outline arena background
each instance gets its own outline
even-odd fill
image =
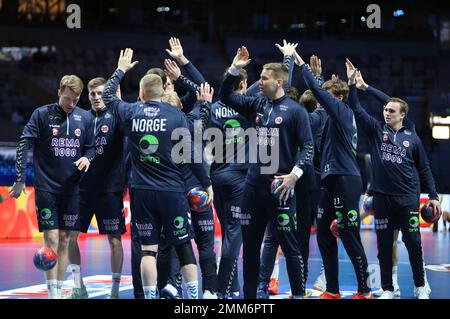
[[[444,211],[449,212],[450,171],[450,3],[446,1],[332,1],[294,2],[265,1],[247,2],[234,0],[222,1],[181,0],[177,1],[111,0],[76,1],[56,0],[0,0],[0,239],[41,237],[37,229],[34,202],[32,157],[30,153],[27,171],[27,195],[16,200],[9,198],[8,192],[15,179],[15,150],[18,139],[33,110],[39,106],[56,101],[59,79],[66,74],[76,74],[86,83],[93,77],[101,76],[108,78],[116,67],[119,50],[128,47],[133,48],[135,57],[140,62],[121,85],[123,100],[136,100],[139,79],[149,67],[163,66],[169,37],[175,36],[180,38],[185,53],[217,91],[225,68],[230,64],[237,47],[244,45],[249,49],[252,62],[247,68],[250,83],[257,81],[263,63],[281,60],[282,56],[274,44],[285,40],[299,43],[298,50],[305,59],[313,53],[321,57],[324,77],[329,78],[333,72],[346,80],[344,60],[348,57],[362,71],[365,81],[393,96],[399,96],[410,104],[410,118],[415,122],[417,131],[427,151]],[[364,131],[359,131],[358,157],[365,184],[367,180],[363,159],[368,147]],[[381,28],[369,28],[367,23],[371,13],[366,11],[369,4],[378,4],[381,15]],[[382,118],[381,107],[377,101],[360,94],[362,105],[375,117]],[[80,9],[80,28],[72,25],[71,12],[66,11],[70,4],[76,4]],[[448,226],[442,220],[433,227],[423,224],[422,232],[444,232]],[[296,67],[292,84],[302,92],[306,89]],[[86,109],[90,107],[86,88],[78,105]],[[372,218],[368,217],[361,228],[373,229]],[[127,221],[129,223],[129,204],[127,196],[125,202]],[[94,220],[89,233],[96,234],[97,228]]]

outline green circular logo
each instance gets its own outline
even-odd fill
[[[157,138],[155,136],[151,135],[145,135],[140,139],[139,144],[140,149],[143,154],[149,155],[153,153],[157,150],[159,146],[159,142]]]
[[[228,135],[233,136],[238,134],[241,127],[240,122],[235,119],[229,119],[224,123],[223,128],[227,136]]]
[[[287,214],[280,214],[277,216],[277,220],[279,224],[279,225],[284,226],[286,226],[289,222],[289,215]]]
[[[48,208],[44,208],[40,211],[40,215],[42,219],[46,220],[50,218],[52,214],[50,209]]]
[[[409,220],[409,223],[411,227],[415,227],[414,228],[419,226],[419,218],[415,216],[413,218],[412,216]]]
[[[343,219],[343,216],[341,212],[337,211],[336,212],[336,217],[337,217],[336,221],[337,223],[341,223]]]
[[[358,214],[355,210],[352,210],[348,212],[347,216],[349,220],[349,221],[353,222],[357,220]]]
[[[183,228],[184,224],[184,218],[180,216],[179,216],[175,218],[173,224],[175,228],[179,229]]]

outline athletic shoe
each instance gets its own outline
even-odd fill
[[[240,291],[233,291],[235,292],[231,292],[227,297],[227,299],[242,299],[240,293]]]
[[[269,294],[272,295],[278,295],[279,293],[279,281],[275,278],[271,278],[269,283],[268,290]]]
[[[183,293],[183,289],[182,286],[180,286],[176,288],[177,290],[176,300],[177,299],[184,299]]]
[[[414,292],[414,296],[418,299],[429,299],[429,295],[430,293],[429,288],[428,290],[426,286],[423,286],[419,287],[415,287]]]
[[[382,288],[380,288],[372,292],[374,296],[378,298],[382,296],[384,291]]]
[[[120,299],[119,296],[116,295],[108,294],[106,298],[104,299]]]
[[[167,284],[160,292],[161,299],[181,299],[180,293],[179,289],[175,288],[173,285],[169,284]]]
[[[312,294],[312,290],[310,289],[306,289],[303,296],[293,295],[295,296],[291,295],[288,297],[291,299],[305,299],[309,298]]]
[[[64,299],[88,299],[89,296],[85,286],[84,286],[80,288],[74,288],[72,289],[70,294],[64,297]]]
[[[323,273],[322,271],[315,281],[313,285],[313,289],[323,292],[326,291],[326,279],[324,271]]]
[[[203,294],[203,299],[218,299],[218,297],[216,293],[209,290],[205,290]]]
[[[369,293],[368,297],[367,295],[366,297],[363,293],[357,292],[357,293],[353,295],[353,296],[349,298],[352,299],[374,299],[374,297],[372,293]]]
[[[393,291],[395,298],[399,298],[401,297],[401,293],[400,288],[398,284],[394,284],[393,287],[394,287],[394,291]],[[372,292],[374,296],[375,297],[380,298],[384,291],[382,288],[379,288],[379,289]]]
[[[259,283],[257,290],[257,294],[256,298],[259,299],[269,299],[268,284],[266,283]]]
[[[339,293],[334,295],[334,294],[329,293],[326,291],[325,291],[317,298],[320,299],[341,299],[341,294]]]
[[[387,290],[386,290],[377,298],[380,299],[395,299],[395,293],[391,291]]]

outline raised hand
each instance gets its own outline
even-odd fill
[[[236,55],[233,60],[232,65],[233,66],[236,68],[243,68],[248,65],[251,61],[251,60],[249,57],[249,53],[246,47],[244,46],[242,46],[242,47],[238,49]]]
[[[121,50],[118,62],[118,67],[116,67],[124,72],[128,71],[132,68],[137,64],[139,63],[138,61],[132,62],[133,52],[133,50],[129,48],[124,49],[126,50]]]
[[[363,90],[367,90],[368,86],[365,82],[360,71],[358,70],[357,69],[356,76],[356,87],[359,89]]]
[[[181,71],[177,64],[172,60],[168,59],[165,59],[164,63],[165,67],[165,69],[164,71],[167,77],[169,77],[172,81],[176,81],[179,77],[181,75]]]
[[[356,76],[357,70],[348,58],[347,58],[345,62],[347,75],[348,81],[348,85],[352,85],[356,83]]]
[[[198,102],[199,101],[205,101],[211,103],[212,103],[212,101],[214,90],[210,85],[208,82],[207,82],[200,84],[200,88],[199,91],[196,92]]]
[[[170,50],[166,48],[166,51],[170,56],[178,61],[181,65],[185,65],[189,62],[184,55],[183,50],[181,43],[179,39],[172,36],[169,40]]]
[[[293,55],[298,44],[299,43],[290,43],[283,39],[283,46],[282,46],[277,43],[275,45],[283,54],[285,56],[291,56]]]
[[[312,71],[314,75],[318,77],[321,76],[322,72],[321,61],[317,56],[313,55],[310,58],[310,66]]]

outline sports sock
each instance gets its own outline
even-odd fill
[[[145,299],[157,299],[157,287],[156,285],[154,286],[143,286],[143,288]]]
[[[73,277],[75,288],[80,288],[85,285],[82,283],[81,269],[80,265],[75,264],[71,264],[70,267]]]
[[[64,283],[64,280],[60,281],[61,280],[57,280],[57,299],[61,299],[62,297],[62,287]]]
[[[57,281],[56,279],[52,279],[50,280],[46,280],[47,287],[48,291],[48,298],[51,299],[56,299],[57,297]]]
[[[112,280],[111,295],[116,296],[120,295],[119,294],[120,281],[121,277],[121,273],[112,273]]]
[[[188,299],[198,299],[198,281],[194,281],[186,283],[187,292],[188,296]]]

